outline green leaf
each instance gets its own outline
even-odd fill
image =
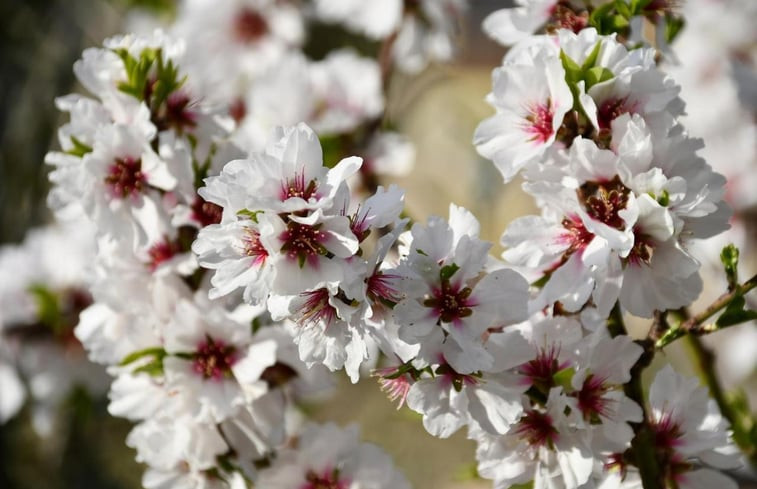
[[[584,73],[584,77],[586,82],[586,86],[585,88],[587,92],[593,86],[597,84],[614,78],[614,75],[612,71],[606,68],[598,66],[590,68]]]
[[[614,15],[609,20],[609,28],[611,32],[619,32],[625,30],[629,25],[628,19],[620,15]]]
[[[440,277],[442,281],[446,281],[450,279],[460,268],[459,266],[453,263],[454,264],[444,266],[440,272]]]
[[[629,7],[633,15],[639,15],[645,7],[646,8],[650,4],[652,0],[631,0]]]
[[[613,11],[615,7],[613,3],[606,3],[601,5],[592,11],[589,17],[589,24],[597,29],[600,34],[607,34],[606,29],[607,21],[610,15]]]
[[[665,18],[666,25],[665,26],[665,38],[668,43],[672,43],[679,34],[685,25],[685,22],[683,18],[676,18],[669,14]]]
[[[717,320],[715,324],[719,329],[752,320],[757,319],[757,311],[747,310],[744,307],[746,302],[743,296],[736,296],[729,304]]]
[[[166,354],[165,350],[161,347],[151,347],[131,353],[124,357],[119,364],[121,366],[125,366],[130,364],[142,358],[147,356],[151,356],[162,359]]]
[[[728,283],[729,290],[733,290],[738,284],[738,272],[739,250],[734,244],[729,244],[722,249],[720,256],[721,261],[724,267]]]
[[[92,152],[92,147],[89,146],[82,142],[74,136],[70,136],[70,140],[74,147],[66,152],[67,154],[75,156],[80,157],[80,158],[89,153]]]
[[[625,0],[615,0],[614,4],[616,9],[619,14],[627,19],[632,16],[631,10]]]
[[[37,313],[40,322],[49,327],[55,332],[58,332],[62,318],[62,313],[58,296],[53,291],[42,285],[31,285],[28,290],[34,298],[37,305]]]

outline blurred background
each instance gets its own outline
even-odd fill
[[[0,4],[0,246],[20,242],[28,230],[51,220],[44,201],[48,189],[44,153],[57,146],[55,130],[65,121],[52,102],[56,96],[79,90],[71,67],[85,47],[101,45],[103,39],[123,30],[125,24],[146,13],[170,16],[171,0],[4,0]],[[416,166],[408,176],[393,180],[406,189],[408,212],[419,221],[430,215],[447,215],[450,201],[469,208],[482,222],[483,238],[495,243],[511,219],[536,211],[530,199],[524,196],[517,181],[505,186],[493,164],[477,155],[470,141],[476,125],[493,111],[483,100],[490,89],[491,69],[499,64],[505,50],[484,36],[479,25],[488,13],[509,5],[509,1],[473,0],[461,30],[459,54],[452,64],[430,67],[416,77],[401,76],[393,81],[387,105],[393,120],[416,146]],[[134,452],[123,443],[131,424],[107,415],[105,396],[93,397],[83,388],[74,388],[57,411],[53,431],[42,437],[33,428],[30,407],[0,427],[0,489],[137,489],[143,469],[134,461]],[[475,480],[474,444],[465,439],[464,432],[444,441],[426,434],[417,415],[406,409],[397,411],[368,377],[355,386],[342,378],[334,398],[309,407],[316,421],[359,422],[365,440],[377,443],[390,453],[416,489],[491,487],[489,482]],[[691,105],[691,131],[720,152],[705,155],[733,166],[734,179],[755,174],[754,106],[748,97],[749,72],[754,75],[755,38],[746,39],[723,69],[716,61],[690,57],[698,72],[687,66],[686,35],[680,41],[682,67],[671,67],[672,74],[688,81],[692,88],[685,86],[683,96]],[[755,324],[745,324],[707,340],[727,352],[718,363],[718,370],[728,389],[742,388],[757,407],[757,335]],[[719,86],[729,82],[730,92],[717,103],[737,103],[746,115],[702,124],[693,116],[706,111],[713,100],[705,98],[707,77],[720,77]],[[742,257],[743,277],[754,275],[757,268],[752,248],[755,241],[753,204],[757,199],[757,186],[743,199],[738,238],[745,249]],[[703,301],[719,295],[724,283],[716,258],[721,242],[702,250],[714,258],[704,264],[709,289]],[[723,16],[721,29],[711,28],[690,42],[713,49],[733,40],[723,38],[729,18]],[[664,360],[673,362],[679,371],[697,374],[682,342],[669,349]],[[749,124],[753,129],[740,139],[738,149],[729,140],[729,124]],[[343,33],[322,31],[310,49],[318,51],[318,43],[328,44]],[[721,10],[699,12],[691,24],[721,14]],[[744,63],[747,82],[739,81],[734,63]],[[649,325],[639,321],[636,329],[641,335]]]

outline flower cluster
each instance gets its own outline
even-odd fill
[[[59,131],[61,151],[48,153],[53,188],[48,202],[61,219],[82,215],[94,224],[96,251],[88,281],[93,303],[83,310],[75,333],[93,361],[106,365],[113,379],[109,411],[137,423],[126,442],[148,466],[143,481],[146,488],[264,487],[293,489],[404,488],[409,485],[377,447],[358,443],[356,429],[308,425],[298,434],[297,401],[330,388],[329,372],[344,370],[354,384],[370,368],[389,397],[419,413],[428,432],[444,439],[465,426],[477,446],[478,471],[499,489],[533,481],[533,488],[638,487],[653,478],[671,487],[696,488],[695,479],[730,487],[730,480],[707,467],[734,467],[727,425],[701,388],[666,368],[658,375],[645,402],[639,375],[654,353],[649,341],[634,341],[623,328],[623,313],[648,318],[690,305],[701,291],[700,266],[688,247],[729,228],[724,181],[697,153],[702,143],[690,137],[679,121],[685,110],[676,84],[656,66],[680,23],[667,2],[525,1],[486,20],[485,30],[512,47],[494,74],[489,102],[497,111],[478,126],[473,141],[480,155],[492,160],[506,182],[520,175],[542,214],[519,218],[504,231],[502,260],[492,256],[474,215],[451,204],[448,219],[434,217],[408,225],[401,188],[379,185],[378,175],[406,170],[413,151],[400,135],[383,130],[386,84],[393,67],[416,72],[431,59],[448,59],[462,0],[315,1],[307,17],[289,3],[270,0],[186,0],[170,33],[111,38],[103,48],[86,49],[74,72],[93,98],[69,94],[56,102],[71,118]],[[301,50],[307,24],[314,18],[381,42],[378,61],[341,49],[312,61]],[[639,21],[664,29],[654,48],[639,46]],[[643,450],[654,454],[651,470]]]
[[[33,229],[20,245],[6,245],[0,248],[0,274],[3,278],[0,288],[0,425],[15,416],[22,407],[26,399],[31,400],[32,425],[38,434],[48,437],[58,427],[56,423],[57,411],[74,387],[84,387],[94,393],[101,393],[107,388],[107,379],[103,372],[91,369],[82,346],[73,334],[80,313],[93,302],[88,289],[91,271],[89,266],[94,256],[94,229],[86,220],[77,220]]]
[[[674,309],[691,303],[700,293],[699,263],[687,250],[690,240],[710,237],[728,228],[729,211],[723,200],[725,179],[716,173],[696,154],[700,141],[689,138],[677,120],[683,109],[676,84],[655,67],[653,49],[628,50],[611,36],[601,36],[591,27],[576,34],[567,30],[525,41],[509,52],[502,67],[494,71],[494,89],[489,100],[499,112],[479,125],[475,140],[480,152],[494,161],[507,180],[523,169],[524,189],[536,199],[543,212],[541,217],[522,217],[510,225],[502,237],[506,260],[543,280],[538,308],[559,301],[566,310],[574,313],[590,301],[605,318],[616,301],[636,316],[651,317],[654,310]]]
[[[333,301],[363,317],[372,315],[367,299],[357,300],[380,257],[360,258],[371,231],[395,222],[402,207],[402,194],[397,188],[381,189],[360,205],[353,203],[345,179],[358,173],[361,158],[347,158],[330,170],[323,166],[319,138],[305,125],[277,131],[263,152],[220,166],[244,153],[237,143],[234,120],[210,101],[184,69],[187,53],[184,43],[157,32],[149,36],[129,36],[107,39],[104,48],[88,49],[74,67],[78,78],[94,97],[68,95],[57,102],[72,118],[59,131],[61,151],[48,153],[47,162],[53,166],[50,204],[61,220],[80,215],[94,226],[87,279],[93,302],[82,311],[74,333],[93,361],[106,365],[114,378],[109,395],[111,413],[138,422],[126,441],[148,467],[143,479],[146,488],[247,486],[282,446],[296,436],[296,401],[330,390],[331,381],[325,369],[305,366],[316,361],[337,369],[348,363],[355,371],[368,353],[361,322],[349,330],[328,326]],[[329,463],[357,484],[375,461],[364,457],[349,462],[348,451],[335,453]],[[390,487],[402,478],[398,475],[374,487]],[[302,338],[317,333],[333,345]],[[344,437],[336,427],[330,427],[329,437]],[[336,124],[349,115],[329,115]],[[312,356],[298,355],[296,342]],[[366,275],[349,273],[361,264]],[[279,322],[286,318],[299,321],[299,326]],[[381,467],[392,467],[385,455]],[[388,243],[376,249],[386,254]],[[242,285],[244,294],[232,293]]]
[[[222,222],[202,230],[192,247],[201,265],[215,271],[211,279],[211,297],[222,297],[241,287],[245,301],[251,304],[265,303],[274,319],[292,321],[301,357],[307,364],[322,363],[333,371],[345,367],[354,383],[358,379],[360,366],[376,347],[375,316],[381,317],[382,299],[392,299],[392,289],[378,269],[391,244],[392,233],[375,244],[372,254],[366,246],[370,235],[396,222],[403,207],[403,193],[395,186],[385,189],[381,187],[362,203],[354,202],[345,180],[360,170],[361,158],[345,158],[331,168],[323,166],[321,146],[314,132],[303,124],[276,133],[278,140],[262,153],[253,153],[246,159],[229,162],[217,177],[210,177],[199,191],[203,198],[223,209]]]

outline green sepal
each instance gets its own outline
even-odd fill
[[[70,136],[70,140],[73,146],[74,147],[65,152],[67,154],[75,156],[80,157],[80,158],[87,154],[92,152],[93,148],[87,145],[74,136]]]
[[[587,92],[591,87],[595,85],[614,78],[612,71],[606,68],[598,66],[590,68],[584,72],[584,78],[586,83],[585,88]]]
[[[242,209],[237,212],[237,216],[243,216],[248,218],[254,222],[258,224],[258,220],[257,216],[265,211],[261,210],[252,211],[248,209]]]
[[[447,281],[461,268],[454,263],[442,267],[440,273],[440,277],[442,281]]]
[[[127,355],[119,362],[119,366],[125,366],[130,364],[138,360],[147,356],[152,356],[156,358],[160,358],[162,364],[162,358],[167,355],[166,351],[161,347],[152,347],[136,351],[131,353]]]
[[[595,66],[601,47],[601,42],[597,42],[590,54],[589,54],[580,68],[581,74],[583,79],[583,75],[586,71]]]
[[[583,71],[581,66],[580,66],[571,58],[563,51],[561,50],[559,55],[564,69],[566,73],[566,80],[570,84],[574,84],[581,80]]]
[[[553,379],[554,383],[558,386],[562,386],[565,392],[573,390],[571,382],[573,377],[575,373],[575,368],[569,367],[561,370],[554,374]]]

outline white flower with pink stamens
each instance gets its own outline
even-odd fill
[[[550,390],[544,406],[533,404],[524,406],[525,411],[519,421],[504,435],[494,436],[482,430],[471,430],[469,437],[479,442],[476,454],[479,475],[494,481],[495,486],[504,488],[533,480],[535,489],[546,489],[556,487],[576,489],[587,482],[592,473],[594,462],[594,455],[590,448],[586,432],[574,428],[568,415],[570,402],[559,386]]]
[[[538,56],[527,64],[507,64],[493,71],[493,90],[486,100],[498,111],[495,115],[483,121],[476,130],[474,142],[480,154],[492,160],[507,182],[521,169],[539,159],[554,142],[565,115],[574,106],[573,96],[565,80],[565,71],[558,59]]]
[[[271,339],[257,341],[252,337],[249,325],[239,323],[223,310],[211,307],[202,310],[190,301],[180,301],[177,305],[171,321],[165,328],[164,347],[167,355],[163,360],[167,388],[181,397],[187,405],[189,412],[199,420],[213,420],[218,422],[230,417],[234,409],[252,401],[269,391],[267,384],[260,376],[266,368],[276,363],[277,342]]]
[[[710,399],[707,390],[699,386],[697,379],[684,377],[676,373],[668,364],[656,376],[650,388],[649,395],[650,412],[649,416],[662,473],[667,480],[673,480],[681,489],[698,489],[706,487],[737,488],[737,484],[730,478],[708,467],[718,469],[733,469],[740,465],[738,451],[730,440],[727,421],[721,415],[714,400]],[[699,469],[691,464],[696,460],[705,466]]]
[[[322,149],[317,134],[303,123],[287,128],[277,127],[264,151],[250,154],[246,160],[235,160],[226,164],[219,176],[207,178],[205,186],[198,191],[205,200],[223,207],[223,222],[238,220],[240,213],[248,216],[259,211],[269,210],[278,213],[284,213],[322,209],[327,210],[332,207],[337,196],[348,191],[345,180],[358,171],[362,160],[356,157],[344,158],[331,169],[324,166]]]
[[[239,288],[244,288],[243,297],[246,303],[255,304],[265,300],[269,293],[274,274],[274,270],[268,259],[269,253],[260,241],[259,225],[254,219],[242,219],[221,224],[212,224],[201,229],[196,240],[192,243],[192,250],[198,257],[198,261],[202,267],[216,271],[211,278],[212,287],[209,292],[209,298],[214,299],[227,295]]]
[[[256,485],[270,489],[400,489],[409,489],[409,484],[403,475],[396,470],[390,458],[377,446],[359,441],[357,426],[352,426],[342,429],[333,424],[319,425],[310,424],[306,426],[299,437],[295,448],[282,448],[269,467],[261,470]]]
[[[451,205],[449,222],[437,217],[430,218],[426,226],[415,224],[405,239],[406,252],[400,264],[392,273],[400,276],[399,286],[404,296],[393,310],[394,319],[400,325],[399,338],[408,343],[421,345],[420,359],[429,364],[436,363],[436,351],[442,351],[448,363],[458,372],[466,374],[490,367],[493,360],[483,347],[483,337],[487,330],[519,322],[527,318],[527,282],[516,271],[501,269],[489,271],[487,267],[494,261],[487,254],[491,245],[478,239],[479,223],[466,209]]]

